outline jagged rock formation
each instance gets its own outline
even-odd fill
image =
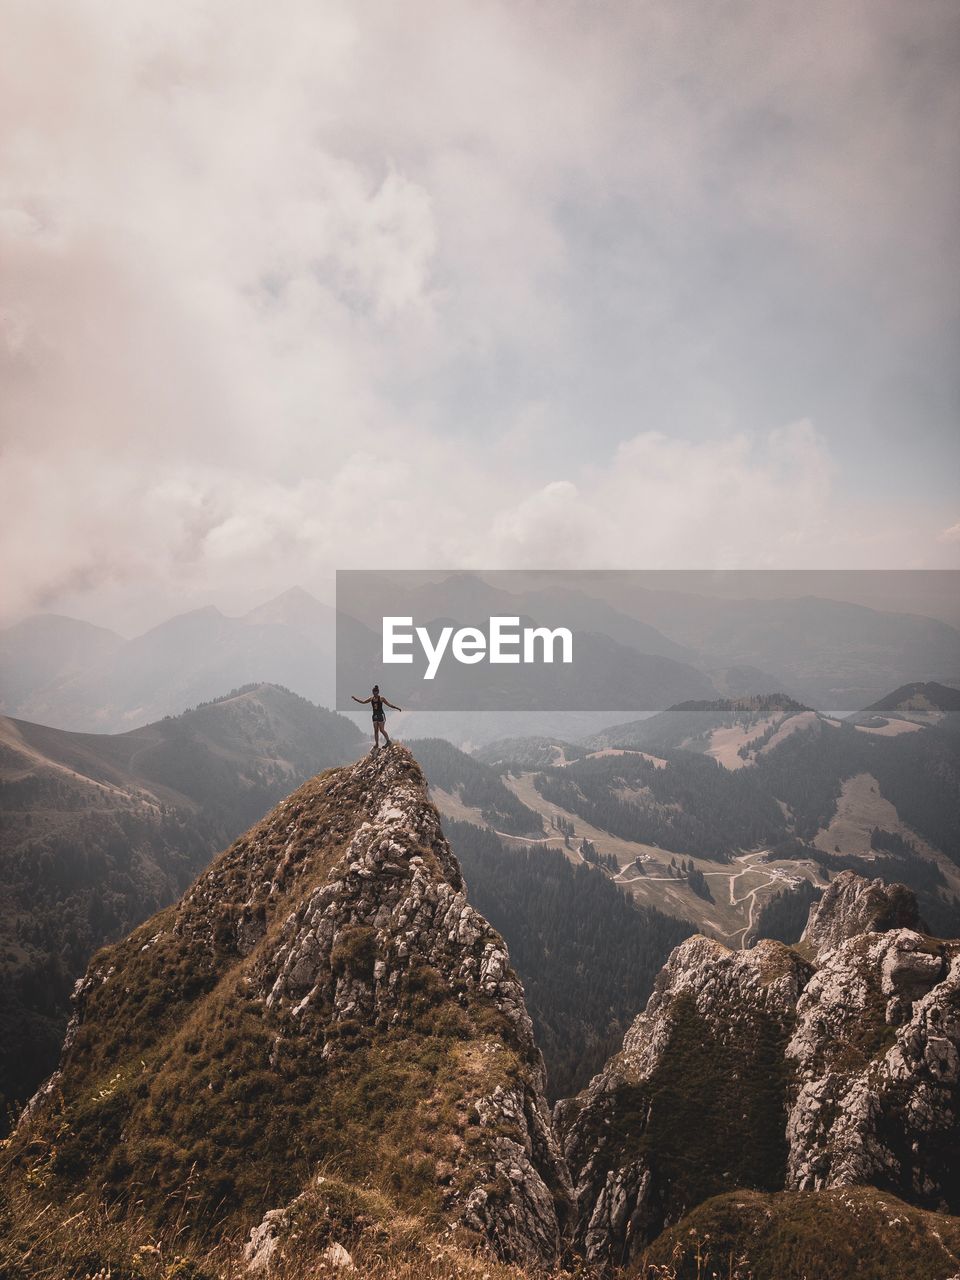
[[[555,1114],[580,1204],[574,1244],[590,1261],[629,1264],[660,1231],[706,1197],[735,1186],[782,1187],[786,1160],[784,1048],[792,1030],[795,1005],[811,969],[795,953],[778,942],[764,941],[751,951],[736,952],[698,935],[682,943],[669,958],[647,1007],[625,1036],[623,1049],[577,1098],[558,1104]]]
[[[55,1201],[102,1187],[110,1197],[158,1214],[165,1200],[190,1186],[198,1226],[225,1220],[251,1230],[269,1210],[284,1210],[321,1165],[344,1181],[376,1185],[396,1211],[425,1215],[489,1244],[501,1257],[542,1265],[557,1258],[571,1211],[571,1189],[545,1103],[543,1069],[523,997],[501,938],[472,907],[418,767],[408,751],[395,747],[309,781],[217,859],[180,902],[96,957],[77,991],[75,1013],[59,1070],[29,1107],[12,1142],[15,1169]],[[311,1181],[311,1201],[324,1198]]]
[[[867,1184],[889,1190],[925,1207],[956,1213],[960,1210],[960,1124],[960,943],[939,943],[906,928],[888,932],[859,934],[828,952],[799,1000],[797,1026],[786,1051],[799,1085],[788,1123],[789,1152],[786,1186],[801,1190]]]
[[[819,902],[811,906],[809,919],[800,941],[801,950],[815,958],[850,938],[862,933],[900,928],[915,929],[920,925],[916,896],[903,885],[886,883],[879,879],[868,881],[851,871],[844,871],[838,875],[826,889]]]
[[[577,1098],[558,1104],[555,1116],[579,1200],[575,1244],[590,1260],[630,1265],[661,1232],[710,1197],[738,1188],[768,1192],[870,1185],[928,1209],[956,1213],[960,1207],[960,1176],[955,1155],[960,1146],[960,943],[943,943],[902,925],[917,922],[916,901],[908,890],[844,873],[814,907],[801,945],[795,950],[768,941],[739,954],[701,936],[687,940],[670,956],[647,1008],[630,1029],[620,1052]]]

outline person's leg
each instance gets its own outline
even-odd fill
[[[374,742],[374,749],[378,749],[379,745],[379,740],[380,722],[375,719],[373,720]]]
[[[391,739],[388,737],[385,725],[385,721],[382,721],[380,727],[381,731],[383,735],[384,741],[384,745],[387,746],[391,745]]]

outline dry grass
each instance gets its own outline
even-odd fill
[[[177,1203],[171,1200],[169,1222],[158,1232],[145,1215],[126,1205],[122,1214],[104,1204],[93,1205],[80,1196],[62,1205],[8,1192],[0,1206],[0,1280],[250,1280],[243,1252],[246,1233],[224,1234],[215,1244],[198,1240],[191,1229],[189,1188]],[[266,1270],[256,1273],[264,1280],[345,1280],[348,1275],[376,1280],[551,1280],[600,1280],[597,1270],[572,1264],[562,1270],[547,1271],[500,1262],[465,1234],[448,1228],[432,1231],[422,1218],[397,1213],[378,1191],[321,1179],[299,1205]],[[352,1273],[338,1268],[324,1257],[324,1249],[334,1240],[348,1249],[356,1269]]]
[[[867,1186],[814,1192],[789,1192],[766,1195],[748,1191],[730,1192],[706,1201],[668,1230],[650,1247],[634,1274],[644,1280],[802,1280],[849,1280],[853,1277],[869,1277],[873,1280],[949,1280],[960,1271],[960,1219],[911,1207],[895,1197]]]
[[[462,1233],[397,1211],[379,1191],[320,1177],[299,1204],[262,1280],[536,1280],[789,1280],[847,1280],[854,1275],[869,1275],[876,1280],[900,1280],[907,1275],[942,1280],[955,1276],[960,1268],[960,1220],[919,1210],[872,1188],[764,1195],[748,1191],[729,1192],[706,1202],[669,1229],[629,1269],[598,1269],[572,1260],[550,1271],[500,1262]],[[242,1253],[247,1233],[238,1231],[201,1242],[191,1226],[191,1186],[170,1200],[163,1230],[156,1230],[135,1205],[117,1209],[79,1197],[60,1204],[19,1193],[9,1185],[0,1204],[0,1280],[252,1280]],[[340,1270],[324,1257],[324,1248],[334,1240],[348,1248],[355,1270]]]

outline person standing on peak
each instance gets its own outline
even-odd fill
[[[355,702],[372,705],[372,716],[375,741],[373,749],[379,749],[379,734],[383,734],[385,747],[391,745],[391,740],[386,733],[384,705],[399,712],[401,708],[391,703],[384,697],[380,693],[378,685],[374,685],[370,696],[363,699],[351,695]]]

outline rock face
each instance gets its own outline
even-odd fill
[[[837,876],[824,892],[819,902],[811,907],[809,919],[800,941],[801,947],[816,957],[835,947],[845,940],[862,933],[900,928],[916,929],[920,925],[916,897],[903,885],[886,883],[879,879],[870,882],[850,871],[844,871]]]
[[[178,904],[96,958],[78,990],[75,1015],[59,1071],[26,1112],[13,1142],[19,1164],[56,1195],[104,1184],[112,1196],[150,1206],[193,1177],[205,1215],[253,1227],[272,1209],[258,1246],[265,1267],[285,1208],[319,1166],[380,1189],[401,1212],[425,1213],[488,1243],[502,1258],[544,1265],[557,1259],[572,1212],[571,1188],[545,1103],[543,1066],[519,984],[499,935],[472,907],[416,762],[396,746],[308,782],[219,858]],[[57,1133],[58,1160],[39,1165],[32,1155]]]
[[[628,1265],[662,1229],[705,1198],[736,1186],[782,1187],[787,1153],[784,1129],[786,1117],[784,1051],[792,1029],[797,998],[811,971],[808,965],[780,942],[764,941],[751,951],[735,952],[698,935],[677,947],[661,974],[645,1012],[634,1021],[620,1052],[577,1098],[558,1104],[555,1114],[580,1205],[574,1244],[590,1261]]]
[[[646,1009],[626,1035],[622,1050],[577,1098],[559,1103],[554,1115],[579,1199],[574,1245],[590,1260],[630,1265],[654,1238],[709,1198],[739,1188],[762,1193],[869,1185],[928,1209],[956,1213],[960,1207],[960,1128],[960,943],[940,943],[903,924],[917,924],[916,903],[908,890],[844,873],[813,908],[801,946],[796,951],[771,941],[737,953],[703,937],[688,939],[669,958]]]
[[[866,933],[847,940],[828,953],[798,1002],[797,1026],[786,1051],[799,1085],[788,1123],[789,1152],[786,1186],[798,1190],[866,1184],[891,1191],[921,1206],[954,1213],[960,1210],[960,1187],[958,1106],[960,1097],[960,944],[935,942],[907,928],[883,933]]]

